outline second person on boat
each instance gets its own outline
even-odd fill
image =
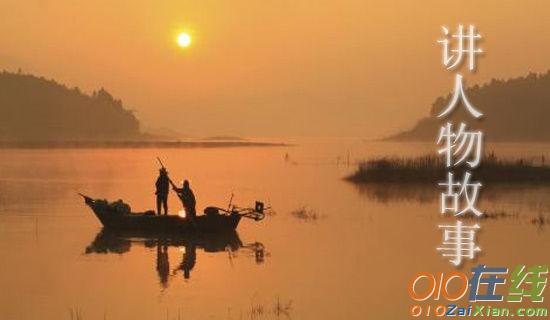
[[[186,215],[186,217],[192,218],[192,219],[196,217],[196,200],[193,192],[190,187],[188,180],[184,180],[182,188],[178,188],[170,179],[170,183],[172,184],[173,189],[176,193],[182,202]]]

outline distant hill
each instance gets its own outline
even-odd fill
[[[498,80],[494,79],[489,83],[480,86],[476,85],[467,89],[466,94],[471,103],[485,115],[479,120],[475,120],[461,104],[447,119],[438,119],[435,115],[441,112],[451,98],[451,94],[437,98],[432,105],[430,116],[422,119],[410,130],[391,136],[387,140],[434,141],[442,124],[449,120],[456,124],[463,120],[471,128],[479,128],[484,130],[486,138],[491,141],[550,141],[550,70],[546,73],[542,74],[531,73],[524,77],[520,77],[507,80]]]
[[[18,142],[47,141],[105,141],[136,140],[145,137],[140,132],[140,123],[131,110],[125,109],[121,101],[112,97],[106,90],[102,89],[90,95],[84,94],[77,88],[69,88],[54,81],[19,73],[10,73],[5,71],[0,74],[0,141]]]

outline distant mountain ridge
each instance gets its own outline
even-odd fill
[[[461,121],[465,122],[469,128],[478,128],[483,130],[488,141],[507,141],[511,142],[530,141],[550,141],[550,71],[542,74],[531,73],[526,76],[504,80],[494,80],[481,86],[477,85],[468,88],[464,91],[471,103],[485,115],[479,121],[466,112],[464,106],[460,105],[450,116],[444,119],[440,119],[435,116],[444,109],[451,98],[451,94],[437,98],[432,105],[429,116],[422,119],[411,129],[392,136],[386,140],[411,141],[434,141],[437,137],[439,129],[445,122],[450,121],[457,124]]]
[[[140,131],[140,123],[131,110],[126,109],[120,100],[116,99],[103,88],[91,95],[84,94],[76,87],[71,89],[54,81],[31,75],[2,71],[0,75],[0,141],[20,142],[45,141],[114,141],[143,139],[144,135]]]

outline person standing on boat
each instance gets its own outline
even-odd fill
[[[156,192],[157,214],[161,216],[161,207],[164,208],[164,214],[167,215],[168,213],[168,201],[169,185],[170,181],[167,170],[164,167],[159,170],[159,175],[156,181]]]
[[[192,218],[196,218],[196,200],[193,192],[190,187],[188,179],[183,182],[183,188],[178,188],[170,179],[170,183],[171,183],[174,190],[182,201],[184,209],[185,209],[186,217]]]

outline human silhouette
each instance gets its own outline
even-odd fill
[[[168,203],[169,183],[169,179],[167,170],[164,167],[159,170],[159,175],[156,181],[156,192],[157,214],[161,216],[161,206],[164,210],[164,214],[167,215],[168,213]]]
[[[169,271],[170,270],[168,254],[168,247],[166,243],[162,244],[160,240],[157,243],[157,256],[156,267],[161,285],[166,289],[168,285]]]
[[[191,270],[193,269],[196,263],[196,245],[192,240],[185,245],[185,252],[182,257],[182,260],[180,264],[173,272],[173,274],[176,274],[179,270],[183,271],[184,280],[185,279],[189,279]]]
[[[170,180],[173,188],[182,202],[184,208],[186,213],[186,217],[192,218],[196,218],[196,200],[193,192],[190,187],[188,179],[183,182],[183,187],[179,188]]]

